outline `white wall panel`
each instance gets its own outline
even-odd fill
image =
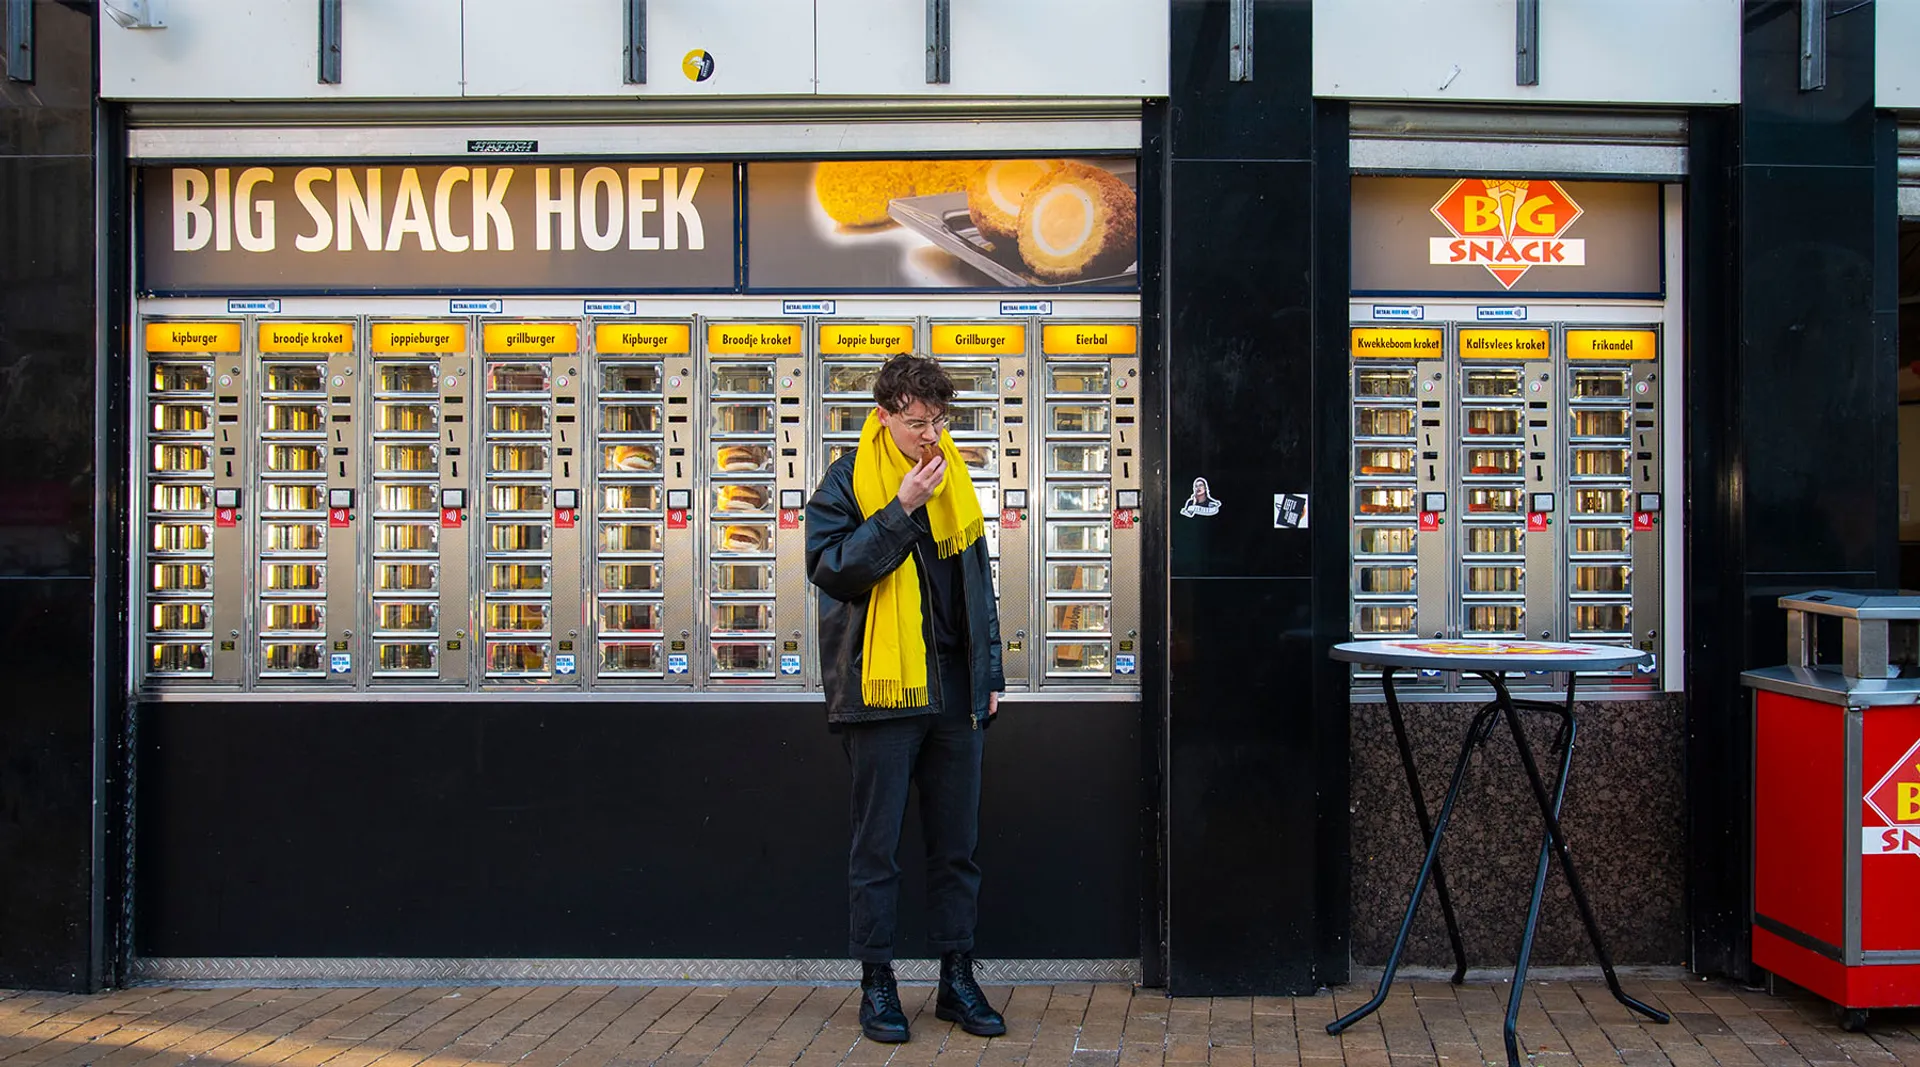
[[[459,96],[461,74],[461,0],[392,0],[343,3],[341,85],[318,84],[318,5],[312,0],[175,0],[167,5],[165,29],[127,30],[103,15],[99,20],[102,95],[107,98],[192,100]]]
[[[925,4],[895,0],[817,0],[819,92],[834,95],[1013,95],[1139,97],[1167,95],[1170,7],[1166,0],[956,0],[952,5],[951,84],[927,85]]]
[[[625,4],[610,0],[465,0],[467,96],[722,96],[813,93],[813,5],[811,0],[648,0],[647,9],[647,83],[641,86],[624,83]],[[713,76],[701,83],[682,73],[682,58],[695,49],[707,51],[715,60]]]
[[[1920,108],[1920,4],[1911,0],[1884,0],[1876,5],[1876,106],[1882,108]]]
[[[1355,99],[1695,104],[1735,103],[1740,96],[1741,0],[1547,0],[1540,5],[1539,86],[1516,86],[1515,0],[1313,0],[1313,92],[1319,96]],[[1259,27],[1255,25],[1255,70],[1259,71]]]

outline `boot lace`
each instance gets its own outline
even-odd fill
[[[895,982],[884,978],[876,980],[868,989],[868,994],[871,998],[876,1012],[883,1014],[903,1011]]]

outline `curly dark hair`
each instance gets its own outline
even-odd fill
[[[911,355],[898,355],[884,364],[874,382],[873,392],[876,403],[887,412],[898,414],[918,399],[941,415],[947,410],[955,394],[955,387],[948,373],[934,359]]]

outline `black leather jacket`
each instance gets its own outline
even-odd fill
[[[862,662],[865,624],[871,589],[916,553],[916,542],[926,528],[925,511],[908,513],[896,498],[869,519],[863,519],[853,489],[854,454],[848,454],[832,465],[806,508],[806,557],[808,577],[820,590],[817,638],[830,725],[887,720],[940,712],[942,695],[932,630],[929,583],[921,581],[923,635],[929,655],[930,704],[924,707],[878,708],[865,705],[862,698]],[[987,725],[991,692],[1005,691],[999,624],[984,536],[961,554],[972,716],[977,726]]]

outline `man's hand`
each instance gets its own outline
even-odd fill
[[[925,459],[903,477],[898,495],[901,504],[909,513],[925,505],[942,483],[946,466],[945,454],[936,450],[929,459]]]
[[[1001,696],[1001,693],[997,691],[990,692],[989,713],[989,718],[996,717]]]

